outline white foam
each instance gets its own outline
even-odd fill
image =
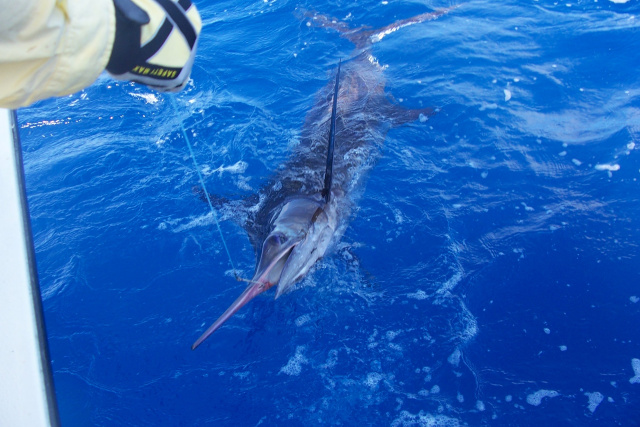
[[[509,101],[511,99],[512,95],[510,90],[506,89],[504,89],[505,101]]]
[[[587,392],[585,394],[588,398],[589,401],[588,408],[592,413],[595,412],[595,411],[604,398],[604,396],[599,392],[595,392],[591,393]]]
[[[576,166],[579,166],[583,163],[580,160],[573,158],[572,161]]]
[[[400,416],[391,423],[391,427],[410,426],[439,427],[457,427],[465,424],[458,420],[441,414],[434,415],[421,411],[417,414],[413,414],[405,410],[400,412]]]
[[[628,2],[630,0],[609,0],[612,2],[618,4],[623,4]]]
[[[374,390],[378,388],[380,381],[384,378],[382,374],[376,372],[372,372],[368,374],[366,379],[364,380],[364,384],[368,386],[370,388]]]
[[[338,359],[338,351],[334,349],[333,349],[329,351],[327,359],[324,365],[322,366],[326,369],[329,369],[335,367],[337,363]]]
[[[633,358],[631,362],[634,373],[634,377],[630,378],[629,382],[632,384],[640,384],[640,359],[634,358]]]
[[[476,319],[472,316],[464,304],[462,302],[463,309],[465,310],[466,318],[466,324],[465,328],[459,335],[463,342],[465,342],[471,339],[476,336],[478,332],[478,328]]]
[[[461,358],[461,352],[460,350],[456,348],[452,354],[447,359],[450,364],[454,366],[458,366]]]
[[[483,102],[479,109],[481,111],[483,111],[489,109],[497,109],[498,107],[498,105],[494,103],[489,103]]]
[[[414,293],[407,294],[407,297],[410,298],[418,300],[424,300],[428,298],[428,295],[423,290],[419,290]]]
[[[210,211],[205,214],[198,216],[184,224],[177,226],[171,231],[175,233],[180,233],[194,228],[203,226],[207,226],[213,223],[214,219],[213,215]],[[160,228],[164,224],[165,224],[164,228],[166,228],[166,222],[164,222],[158,226]]]
[[[396,331],[387,331],[386,334],[386,338],[390,341],[396,338],[402,331],[400,330]]]
[[[129,93],[129,95],[133,96],[133,97],[141,99],[145,101],[146,103],[151,104],[155,104],[159,101],[158,100],[157,96],[154,94],[145,94]]]
[[[619,164],[596,164],[594,169],[601,171],[617,171],[621,168]]]
[[[527,403],[534,406],[539,406],[541,403],[543,398],[547,397],[551,398],[559,396],[559,393],[553,390],[548,390],[542,389],[528,395],[526,399]]]
[[[393,343],[389,343],[388,346],[390,348],[393,350],[400,352],[404,351],[403,347],[397,344]]]
[[[248,163],[241,160],[232,165],[227,166],[222,165],[212,171],[208,165],[202,166],[202,173],[206,176],[210,175],[217,172],[221,176],[225,172],[233,174],[237,174],[244,173],[248,167]]]
[[[404,222],[404,218],[401,211],[398,209],[393,209],[394,216],[396,221],[396,224],[401,224]]]
[[[294,355],[289,360],[285,366],[280,369],[279,373],[283,373],[292,376],[297,376],[301,373],[302,365],[309,363],[307,358],[302,354],[306,348],[303,346],[298,346]]]
[[[447,293],[453,289],[461,280],[463,276],[462,277],[462,273],[458,271],[438,289],[437,294],[441,295]]]
[[[304,314],[306,315],[299,316],[295,321],[296,326],[300,327],[301,326],[305,324],[311,320],[311,316],[308,314]]]
[[[532,207],[528,206],[525,202],[521,202],[521,204],[524,208],[525,210],[531,212],[529,211],[533,211],[536,210]]]
[[[243,371],[241,372],[234,372],[233,375],[234,376],[241,379],[244,379],[248,377],[250,373],[249,371]]]

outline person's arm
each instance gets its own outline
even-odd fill
[[[115,35],[115,14],[112,0],[71,1],[41,0],[0,0],[0,8],[3,12],[3,17],[0,21],[0,107],[13,108],[28,105],[40,99],[73,93],[93,83],[105,67],[109,59]]]
[[[45,98],[70,94],[92,84],[105,68],[117,79],[141,82],[160,90],[180,90],[188,80],[201,27],[200,15],[189,0],[175,2],[168,0],[0,0],[3,17],[0,21],[0,107],[17,108]]]

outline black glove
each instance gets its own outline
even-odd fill
[[[115,38],[110,59],[105,69],[116,79],[133,81],[145,84],[157,90],[176,92],[182,89],[189,79],[196,51],[197,41],[201,28],[201,19],[196,7],[188,0],[180,0],[176,2],[169,0],[113,0],[116,14],[116,25]]]

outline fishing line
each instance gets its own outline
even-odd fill
[[[198,164],[196,160],[194,152],[182,120],[181,119],[180,124],[181,131],[189,149],[190,155],[197,173],[207,201],[209,205],[223,244],[235,277],[239,281],[243,280],[238,274],[233,262],[218,220],[217,212],[213,206]],[[175,95],[169,94],[168,98],[169,98],[177,116],[179,116],[179,110],[175,99]]]

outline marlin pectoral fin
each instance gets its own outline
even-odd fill
[[[205,193],[201,186],[192,186],[192,193],[207,205],[210,201],[218,216],[218,220],[223,221],[229,219],[246,231],[255,253],[258,254],[263,237],[256,232],[256,225],[253,220],[248,214],[260,201],[258,194],[252,194],[244,198],[232,196],[231,198],[217,195],[213,193]]]
[[[230,200],[224,197],[216,195],[212,193],[206,193],[201,186],[192,186],[192,193],[198,197],[202,201],[205,203],[211,201],[213,208],[220,209],[224,206],[230,202]]]

